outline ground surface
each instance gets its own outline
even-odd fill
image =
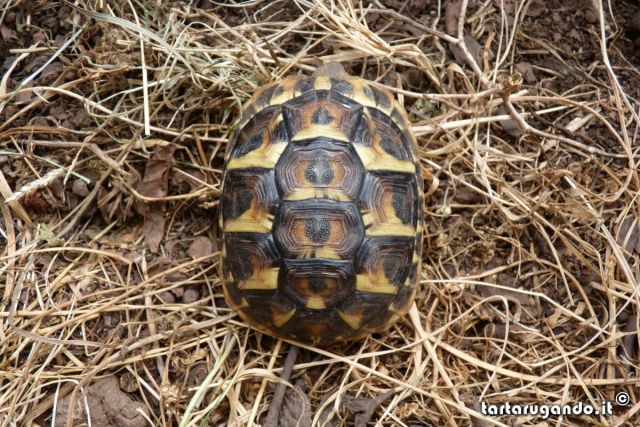
[[[240,108],[257,86],[291,73],[309,73],[325,60],[340,60],[349,71],[393,88],[407,108],[418,137],[427,193],[423,286],[409,315],[385,334],[324,350],[302,349],[282,405],[282,425],[375,425],[438,426],[639,425],[640,198],[638,130],[640,87],[640,8],[636,1],[540,0],[437,1],[433,0],[190,2],[54,2],[5,0],[0,17],[0,190],[5,203],[0,204],[0,425],[87,425],[87,410],[93,426],[251,425],[264,423],[288,345],[248,329],[224,304],[217,272],[216,211],[223,152]],[[528,415],[481,415],[482,404],[592,404],[598,408],[603,400],[612,402],[613,415],[551,415],[548,420]],[[615,402],[620,392],[627,393],[628,403]]]

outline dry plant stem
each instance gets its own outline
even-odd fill
[[[299,352],[299,348],[297,345],[291,344],[282,370],[280,378],[282,381],[277,384],[270,406],[264,425],[266,427],[278,427],[278,422],[283,400],[287,386],[285,383],[289,381],[293,369]]]
[[[43,91],[44,93],[31,103],[13,115],[13,116],[0,126],[0,131],[3,131],[14,120],[28,111],[34,108],[43,102],[51,98],[55,94],[62,94],[74,99],[82,101],[88,106],[127,123],[132,124],[143,129],[145,124],[122,115],[116,114],[115,112],[97,103],[82,96],[65,89],[63,87],[72,87],[71,82],[58,87],[35,87],[27,89],[22,89],[18,92],[27,91]],[[175,137],[190,139],[194,138],[190,132],[193,130],[188,128],[181,131],[177,131],[150,125],[149,129],[155,132]],[[227,138],[216,138],[201,136],[199,138],[204,141],[215,142],[226,142]]]
[[[395,389],[391,389],[373,399],[366,402],[362,411],[356,414],[355,421],[355,427],[366,427],[369,422],[370,422],[377,407],[383,403],[390,397],[396,394],[399,391]]]
[[[261,402],[263,396],[268,384],[268,380],[266,378],[262,380],[259,391],[253,404],[250,416],[248,421],[248,425],[252,425],[258,412],[259,406]],[[273,350],[267,369],[272,370],[275,365],[281,347],[283,342],[282,340],[278,340]]]
[[[418,310],[415,303],[410,307],[409,316],[415,329],[417,334],[422,342],[424,347],[432,361],[433,366],[438,372],[446,384],[451,395],[459,404],[463,405],[458,392],[450,377],[439,359],[439,357],[434,348],[429,342],[427,338],[427,334],[421,324]],[[436,400],[435,403],[441,414],[446,415],[448,425],[457,426],[455,419],[451,415],[451,413],[442,400]]]
[[[16,235],[12,216],[7,204],[3,203],[0,203],[0,209],[6,228],[6,236],[4,236],[7,240],[6,251],[6,255],[9,259],[15,256],[16,248]],[[14,284],[14,266],[10,266],[5,274],[6,279],[2,299],[0,302],[0,309],[3,311],[8,311],[10,305]],[[0,341],[4,341],[5,338],[3,329],[0,329]]]
[[[449,43],[457,43],[458,39],[436,29],[428,27],[423,24],[412,19],[407,16],[401,14],[394,10],[386,8],[381,4],[379,0],[376,0],[375,3],[378,7],[377,9],[373,8],[369,8],[368,12],[372,13],[376,13],[385,14],[391,16],[396,19],[406,22],[420,30],[439,38]]]
[[[454,43],[462,52],[467,62],[471,67],[485,89],[491,88],[491,84],[482,71],[474,57],[471,54],[464,40],[464,28],[468,4],[468,0],[462,0],[458,17],[457,39]]]
[[[510,97],[510,92],[504,91],[502,95],[503,104],[510,116],[518,125],[524,133],[533,133],[543,137],[550,137],[569,144],[575,146],[582,148],[589,152],[596,152],[600,151],[593,147],[588,147],[570,139],[546,133],[535,128],[529,125],[519,113],[515,110]],[[471,67],[485,89],[491,88],[494,85],[488,80],[471,54],[464,40],[464,27],[467,8],[468,4],[468,0],[462,0],[458,20],[458,36],[454,45],[458,47],[462,52],[467,62]]]
[[[488,418],[479,412],[466,407],[464,404],[443,398],[437,394],[412,384],[392,377],[380,372],[375,369],[355,361],[351,358],[342,356],[328,352],[319,348],[315,348],[300,344],[300,347],[323,355],[329,359],[326,363],[342,362],[354,367],[363,372],[385,380],[397,385],[402,388],[432,399],[437,401],[441,401],[451,407],[456,408],[462,412],[482,418]],[[493,365],[474,359],[491,372],[493,372],[495,367]],[[447,348],[447,350],[459,356],[466,354],[453,348]],[[492,420],[497,425],[503,427],[507,427],[507,425],[498,421]],[[421,344],[421,341],[416,341],[405,347],[409,347]],[[513,378],[521,378],[522,374],[513,372]],[[424,339],[437,340],[432,336],[428,336]],[[400,348],[390,351],[395,352],[403,350],[406,348]],[[366,355],[359,355],[359,359]],[[502,369],[503,373],[509,370]],[[622,378],[618,383],[623,383]],[[443,345],[438,342],[438,345]]]
[[[15,194],[11,189],[2,171],[0,169],[0,195],[3,199],[3,205],[8,205],[21,220],[27,225],[31,225],[31,219],[27,213],[17,200],[11,202],[10,200]]]

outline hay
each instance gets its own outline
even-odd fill
[[[115,376],[121,388],[143,406],[136,413],[151,425],[252,425],[264,422],[288,345],[250,330],[224,305],[217,270],[215,215],[225,148],[240,107],[259,85],[292,73],[309,73],[324,61],[339,60],[350,70],[395,92],[410,114],[419,143],[428,194],[423,286],[409,315],[387,333],[324,350],[304,348],[293,371],[301,406],[311,404],[313,425],[344,425],[354,419],[353,397],[377,401],[376,425],[626,425],[639,418],[640,199],[638,132],[639,58],[622,27],[633,4],[574,1],[560,11],[536,1],[393,1],[351,2],[344,0],[145,2],[28,3],[9,0],[0,14],[0,52],[5,55],[0,90],[0,208],[0,426],[64,424],[91,412],[92,386],[101,378]],[[481,414],[481,404],[592,404],[598,409],[602,400],[614,402],[612,416],[493,416]],[[614,404],[619,391],[631,396],[628,405]],[[108,414],[109,393],[101,397]]]

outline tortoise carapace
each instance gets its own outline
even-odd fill
[[[221,270],[225,300],[251,326],[270,335],[320,346],[385,330],[409,309],[417,289],[421,265],[424,193],[417,146],[405,112],[390,93],[365,80],[347,75],[339,64],[333,63],[320,68],[311,76],[290,76],[278,82],[260,87],[250,102],[245,106],[234,136],[227,148],[220,204]]]

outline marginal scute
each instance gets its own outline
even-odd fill
[[[373,140],[377,140],[379,145],[385,152],[389,154],[396,159],[401,160],[407,160],[407,156],[403,149],[402,145],[397,142],[389,133],[382,129],[378,129]]]
[[[386,94],[375,87],[374,86],[370,86],[370,90],[375,101],[377,106],[381,107],[385,109],[389,109],[391,107],[391,103],[389,99]]]
[[[254,199],[252,190],[248,188],[238,188],[235,192],[231,192],[230,198],[229,202],[227,206],[230,208],[229,217],[237,218],[245,212],[250,208]]]
[[[410,306],[414,299],[417,288],[416,284],[413,286],[404,286],[399,289],[397,295],[395,296],[394,303],[395,312],[400,315],[404,314],[409,310]]]
[[[324,341],[326,336],[328,335],[332,328],[330,324],[326,321],[310,321],[305,325],[304,332],[310,339],[312,344],[317,345]]]
[[[349,96],[354,93],[354,87],[351,83],[346,80],[340,79],[332,78],[330,79],[331,85],[331,90],[344,95]]]
[[[338,313],[341,319],[350,326],[353,330],[357,330],[361,327],[363,318],[363,313],[351,314],[338,310]]]
[[[340,308],[341,316],[339,312],[340,319],[348,325],[351,334],[385,329],[389,326],[386,322],[390,314],[388,308],[391,301],[395,301],[395,295],[389,295],[378,293],[366,293],[356,291],[350,304]],[[352,329],[352,326],[356,326],[355,319],[357,319],[359,323],[356,330]]]
[[[272,309],[272,320],[275,327],[281,327],[290,320],[296,311],[296,307],[286,311],[277,310],[274,306]]]
[[[246,137],[242,144],[239,145],[236,153],[236,157],[242,156],[248,153],[257,149],[264,144],[264,136],[266,129],[260,129],[255,133]]]
[[[255,150],[261,146],[266,140],[265,134],[268,132],[268,128],[279,113],[279,109],[275,108],[267,108],[258,113],[253,115],[245,126],[241,128],[232,142],[231,147],[232,157],[237,158],[245,155],[250,152]]]
[[[297,308],[286,301],[272,297],[273,293],[278,291],[253,290],[251,291],[245,291],[245,296],[248,306],[241,314],[244,320],[255,326],[260,326],[261,330],[271,334],[275,331],[284,328],[293,321],[298,313]]]
[[[245,105],[234,136],[227,147],[218,213],[221,236],[220,264],[225,300],[251,326],[270,335],[319,346],[383,331],[407,312],[415,296],[421,273],[424,205],[423,184],[417,146],[406,115],[389,92],[357,77],[328,73],[315,73],[313,77],[291,76],[258,89],[251,102]]]
[[[405,112],[396,104],[391,113],[391,117],[399,132],[401,132],[403,141],[407,141],[406,145],[411,153],[413,160],[419,168],[419,156],[417,144],[414,142],[415,140],[409,120]],[[421,174],[417,175],[421,177]]]
[[[282,91],[281,85],[277,84],[272,84],[264,89],[256,96],[255,103],[261,106],[265,106],[269,105],[273,96],[275,96]]]
[[[391,111],[393,103],[388,95],[386,90],[384,91],[375,87],[369,83],[363,84],[361,90],[356,95],[357,100],[365,106],[378,111],[382,114],[389,115]]]
[[[298,95],[313,91],[314,89],[312,81],[310,79],[302,78],[296,82],[294,86],[294,90],[296,93]]]
[[[412,223],[414,212],[412,208],[412,203],[407,203],[406,194],[399,192],[394,192],[392,198],[392,204],[395,216],[404,224]]]

